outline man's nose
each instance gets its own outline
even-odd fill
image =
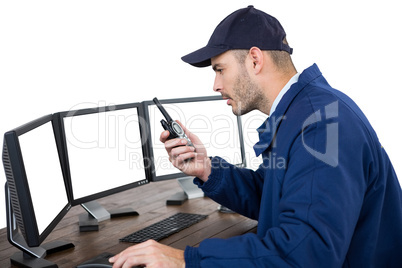
[[[213,90],[216,92],[218,92],[222,90],[222,82],[220,78],[219,78],[217,74],[215,77],[213,88]]]

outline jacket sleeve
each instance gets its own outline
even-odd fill
[[[263,184],[263,171],[261,167],[256,171],[235,166],[227,162],[223,159],[219,157],[213,157],[211,160],[211,174],[207,182],[203,183],[200,179],[195,178],[194,183],[198,185],[203,190],[206,195],[218,203],[223,205],[245,216],[256,220],[258,218]]]
[[[316,152],[324,152],[327,145],[326,123],[311,124],[298,135],[290,149],[288,157],[288,165],[281,179],[281,190],[278,211],[278,215],[273,226],[259,226],[258,234],[248,234],[228,239],[208,239],[203,241],[198,248],[188,247],[185,252],[186,263],[187,267],[342,267],[356,226],[364,197],[366,186],[364,173],[369,172],[373,165],[371,159],[369,141],[364,141],[365,137],[364,130],[356,128],[353,137],[342,132],[350,127],[356,127],[351,124],[339,126],[339,137],[344,137],[344,140],[339,140],[339,146],[336,157],[339,162],[325,163],[325,159],[311,153],[305,147],[314,148]],[[240,183],[236,180],[227,180],[236,185],[231,187],[243,187],[247,182]],[[272,213],[271,208],[266,208],[264,212],[260,210],[259,223],[264,214]],[[226,173],[240,178],[241,170],[234,173]],[[245,205],[254,205],[259,207],[257,199]],[[241,198],[242,189],[235,197]],[[229,204],[236,205],[242,201],[236,201]],[[226,193],[223,202],[230,197]],[[249,185],[249,191],[254,186]]]

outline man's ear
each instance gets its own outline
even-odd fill
[[[254,73],[254,74],[258,74],[261,70],[263,66],[264,60],[263,54],[261,50],[257,47],[252,47],[251,49],[250,47],[249,54],[250,60],[252,61],[252,65]]]

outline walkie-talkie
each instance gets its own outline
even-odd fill
[[[194,146],[187,136],[182,128],[178,123],[173,120],[156,97],[153,100],[165,118],[167,120],[161,119],[161,124],[164,129],[169,131],[170,135],[169,135],[168,139],[181,138],[185,139],[188,141],[187,146],[191,146],[194,147]]]

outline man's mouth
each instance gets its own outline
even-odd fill
[[[222,98],[225,100],[227,100],[227,105],[230,105],[232,101],[232,99],[230,97],[222,95]]]

